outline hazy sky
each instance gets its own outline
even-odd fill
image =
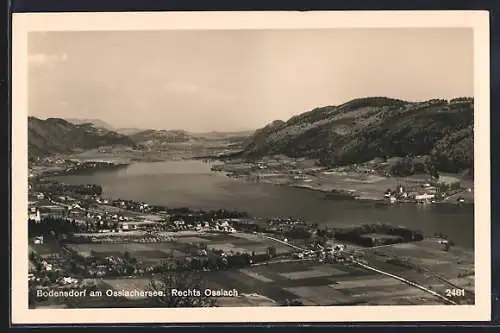
[[[473,95],[473,40],[472,29],[335,29],[313,30],[258,30],[107,32],[43,32],[29,33],[29,114],[37,117],[98,118],[116,127],[129,127],[171,129],[184,129],[194,131],[223,131],[255,129],[277,119],[285,120],[296,114],[321,106],[341,104],[355,98],[369,96],[385,96],[415,101],[436,98],[449,98]]]

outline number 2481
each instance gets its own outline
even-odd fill
[[[461,297],[465,296],[465,290],[463,289],[446,289],[445,293],[447,297]]]

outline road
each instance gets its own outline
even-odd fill
[[[263,237],[277,242],[281,243],[298,250],[301,251],[306,251],[306,249],[299,247],[289,243],[273,237],[269,236],[263,235]]]
[[[434,296],[439,298],[445,302],[449,304],[457,305],[457,303],[447,297],[427,288],[415,282],[409,280],[397,275],[389,273],[364,263],[360,262],[356,260],[352,260],[351,262],[365,269],[396,279],[402,282],[419,289],[424,291]],[[289,243],[270,236],[263,236],[269,239],[289,246],[298,250],[305,251],[307,250]]]
[[[442,201],[444,202],[445,201],[447,202],[451,200],[456,200],[461,197],[462,197],[467,200],[465,201],[472,202],[474,197],[473,192],[469,192],[468,190],[461,190],[448,196],[444,197]]]
[[[406,279],[400,276],[395,275],[378,269],[366,264],[354,260],[352,262],[364,268],[392,278],[396,279],[409,285],[415,287],[424,291],[430,294],[439,298],[447,303],[455,305],[457,305],[457,303],[450,299],[442,295],[427,288],[412,281]]]

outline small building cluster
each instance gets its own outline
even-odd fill
[[[406,202],[427,203],[434,202],[439,199],[441,193],[440,193],[438,188],[428,183],[427,183],[418,188],[408,189],[399,184],[395,190],[391,189],[387,189],[384,194],[384,198],[392,203],[401,202]]]

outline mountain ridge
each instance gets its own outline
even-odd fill
[[[305,157],[319,160],[320,164],[327,166],[339,166],[366,162],[375,158],[401,157],[410,159],[415,156],[426,156],[427,166],[445,172],[458,172],[473,168],[473,134],[474,116],[473,97],[461,97],[448,100],[436,99],[420,102],[412,102],[384,97],[366,97],[352,100],[338,106],[326,106],[314,109],[292,117],[286,121],[276,120],[256,131],[254,135],[247,139],[241,155],[247,158],[257,158],[268,155],[282,154],[291,157]]]
[[[96,118],[89,119],[81,118],[61,118],[75,125],[78,125],[91,124],[97,128],[101,128],[112,131],[116,131],[116,128],[112,125],[100,119]]]
[[[120,145],[133,147],[136,144],[126,136],[103,128],[99,128],[90,123],[74,124],[62,118],[53,118],[41,119],[31,116],[28,119],[28,154],[30,158],[42,157],[58,153],[69,153],[79,149],[91,149],[105,146]]]

